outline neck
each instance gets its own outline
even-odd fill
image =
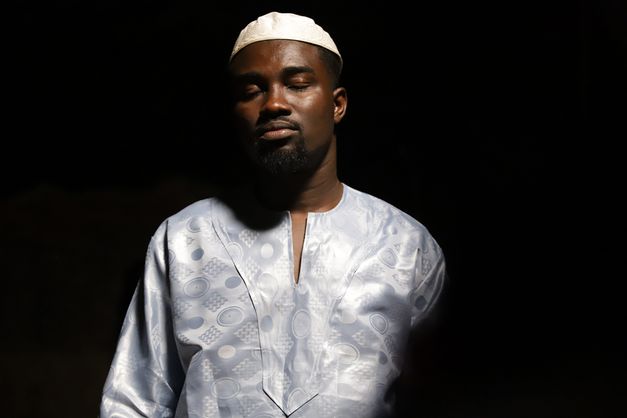
[[[263,205],[274,210],[288,210],[293,213],[322,212],[332,209],[338,204],[342,197],[343,187],[337,176],[335,146],[330,151],[319,166],[311,172],[277,175],[271,175],[264,173],[259,173],[256,189],[257,196]]]

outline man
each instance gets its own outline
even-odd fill
[[[382,417],[391,411],[386,391],[401,371],[401,358],[410,332],[423,319],[438,297],[445,274],[444,259],[439,246],[420,223],[389,204],[339,182],[336,171],[336,139],[334,128],[346,114],[347,91],[338,85],[342,59],[330,35],[308,18],[291,14],[269,13],[248,24],[236,41],[229,64],[234,96],[233,109],[240,140],[259,172],[251,192],[199,201],[166,220],[157,230],[149,246],[145,274],[131,303],[102,398],[101,417]]]

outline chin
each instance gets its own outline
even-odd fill
[[[257,161],[258,167],[268,174],[277,175],[299,174],[309,171],[308,159],[290,158],[280,157],[282,158],[262,158]]]
[[[311,170],[311,157],[309,153],[305,148],[303,144],[295,143],[293,147],[288,148],[284,147],[272,149],[268,149],[258,148],[254,159],[259,168],[268,174],[277,175],[283,175],[304,173]]]

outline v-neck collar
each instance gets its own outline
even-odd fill
[[[356,218],[359,207],[349,186],[343,185],[343,196],[334,208],[323,212],[309,212],[303,249],[299,283],[294,283],[291,221],[289,211],[277,212],[264,209],[259,205],[234,208],[220,201],[213,201],[214,229],[246,285],[257,316],[259,331],[263,373],[263,390],[288,416],[318,394],[320,375],[318,366],[323,347],[329,333],[330,316],[345,292],[359,264],[369,254],[368,233],[361,237],[355,237],[342,227]]]

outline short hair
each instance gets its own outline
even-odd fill
[[[339,85],[342,67],[342,62],[338,55],[331,51],[318,45],[318,48],[320,57],[326,68],[328,72],[331,79],[333,89],[337,88]]]

